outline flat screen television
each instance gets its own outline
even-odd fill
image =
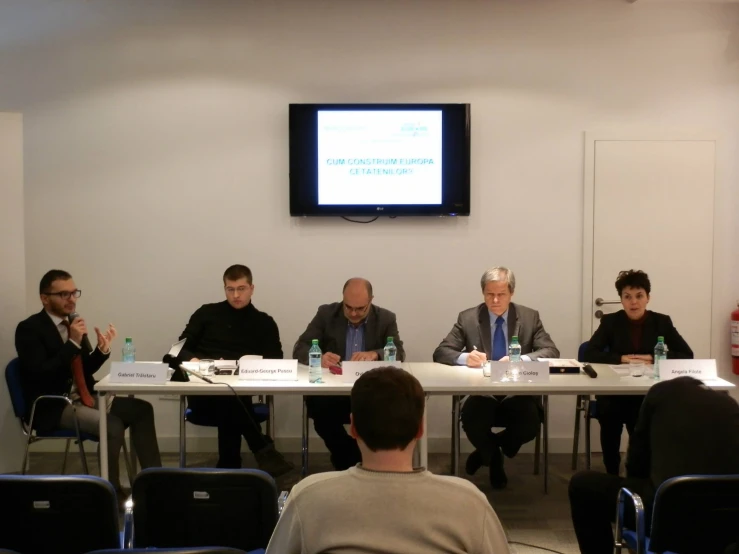
[[[291,216],[405,216],[409,215],[466,216],[470,214],[470,104],[289,104],[289,172]]]

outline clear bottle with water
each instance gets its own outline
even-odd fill
[[[509,362],[521,362],[521,346],[517,336],[513,336],[510,344],[508,350]]]
[[[319,342],[317,339],[313,339],[311,349],[310,347],[308,355],[309,375],[309,383],[322,383],[322,373],[321,362],[322,352],[319,346]]]
[[[389,362],[396,362],[397,352],[397,348],[394,342],[393,337],[387,337],[387,343],[384,349],[384,361]]]
[[[664,337],[659,335],[658,341],[654,349],[654,379],[660,380],[660,362],[667,359],[668,348],[664,341]]]
[[[133,338],[127,337],[122,348],[122,362],[135,362],[135,347],[131,339]]]

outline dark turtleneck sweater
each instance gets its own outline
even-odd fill
[[[181,355],[183,359],[188,360],[194,357],[233,360],[237,360],[244,355],[261,355],[267,359],[282,359],[283,355],[278,328],[273,318],[267,314],[256,309],[252,303],[241,309],[235,309],[225,300],[219,303],[205,304],[192,315],[179,340],[187,339]]]

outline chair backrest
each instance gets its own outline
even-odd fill
[[[108,481],[92,476],[34,476],[0,475],[0,547],[19,551],[25,554],[47,554],[51,552],[63,552],[67,554],[80,554],[96,549],[120,547],[118,508],[115,491]]]
[[[21,370],[19,358],[15,358],[8,363],[6,368],[5,375],[9,393],[15,416],[23,421],[27,413],[27,407],[20,374]]]
[[[578,351],[577,359],[580,363],[584,361],[585,350],[586,351],[589,344],[589,341],[585,341],[579,346]]]
[[[150,468],[141,472],[134,481],[132,488],[133,504],[133,547],[183,547],[204,546],[216,544],[246,550],[266,548],[278,518],[277,502],[278,494],[274,480],[265,472],[251,469],[233,470],[193,468]]]
[[[206,547],[184,548],[157,548],[155,551],[148,548],[128,548],[130,549],[117,548],[113,550],[96,550],[93,552],[88,552],[88,554],[141,554],[145,553],[150,554],[248,554],[243,550],[236,548],[228,548],[221,546],[204,546]]]
[[[739,475],[723,475],[713,476],[691,475],[672,478],[664,482],[657,491],[654,504],[650,540],[650,551],[656,552],[673,551],[683,554],[703,554],[722,553],[727,546],[736,541],[739,536]]]

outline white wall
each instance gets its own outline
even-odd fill
[[[25,317],[26,309],[24,238],[23,167],[23,121],[20,113],[0,113],[0,199],[0,257],[2,264],[0,279],[0,364],[3,375],[7,363],[16,356],[14,344],[14,334],[17,323]],[[20,471],[22,462],[23,437],[13,411],[4,377],[0,388],[0,469],[0,473]]]
[[[580,340],[583,153],[583,131],[610,129],[708,130],[719,133],[714,306],[714,354],[724,365],[728,360],[728,318],[739,292],[739,156],[739,5],[633,4],[619,0],[537,1],[410,0],[405,2],[274,1],[146,3],[12,0],[3,4],[0,31],[0,107],[24,112],[26,120],[26,237],[28,312],[38,309],[37,280],[51,266],[70,270],[84,293],[78,308],[94,325],[114,321],[123,335],[134,336],[140,358],[158,358],[182,329],[189,315],[201,304],[222,299],[221,272],[231,263],[246,263],[255,271],[255,305],[276,317],[286,353],[321,303],[338,300],[343,281],[358,274],[373,281],[377,304],[396,311],[410,360],[427,360],[460,311],[480,301],[478,277],[489,266],[503,264],[515,269],[518,281],[516,301],[537,308],[563,355],[574,356]],[[336,220],[290,219],[287,202],[287,103],[308,102],[470,102],[472,106],[472,217],[456,219],[384,219],[367,226]],[[552,446],[566,449],[571,438],[573,399],[559,397],[552,402]],[[298,437],[300,408],[294,399],[278,399],[278,435]],[[449,399],[431,401],[430,437],[449,436]],[[157,409],[160,436],[176,435],[175,404],[161,402]],[[690,286],[690,261],[675,261],[675,276]],[[628,197],[616,210],[654,209]],[[189,428],[189,436],[209,434],[207,430]],[[431,446],[449,447],[446,438]]]

